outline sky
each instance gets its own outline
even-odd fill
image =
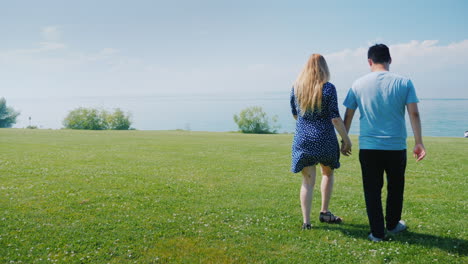
[[[16,1],[1,1],[0,13],[0,97],[11,98],[37,98],[91,96],[136,96],[226,94],[251,94],[256,97],[266,93],[289,93],[291,85],[312,52],[322,54],[328,62],[332,79],[337,88],[339,97],[343,98],[354,80],[369,72],[366,55],[368,47],[376,43],[383,43],[389,46],[393,61],[390,70],[412,78],[419,98],[468,98],[468,0],[428,1],[242,1],[156,1],[119,1],[113,0],[49,1],[20,0]]]

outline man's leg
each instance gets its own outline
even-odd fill
[[[382,158],[382,151],[378,150],[360,150],[359,156],[361,165],[363,183],[366,206],[369,222],[373,236],[379,238],[384,238],[385,235],[384,230],[384,221],[381,198],[381,190],[383,186],[383,174],[384,170]]]
[[[403,201],[405,178],[405,171],[407,159],[407,154],[405,149],[401,151],[387,151],[386,158],[386,167],[385,169],[387,177],[387,190],[386,213],[386,224],[387,230],[391,230],[395,228],[401,219],[401,215],[403,206]]]

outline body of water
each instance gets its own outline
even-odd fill
[[[133,127],[139,130],[168,130],[181,129],[197,131],[238,131],[237,125],[233,122],[233,115],[239,113],[242,109],[252,106],[261,106],[270,116],[277,115],[280,126],[279,132],[293,132],[295,128],[295,122],[292,118],[289,103],[289,92],[282,93],[262,94],[257,96],[235,95],[187,95],[179,96],[175,95],[153,96],[126,96],[55,98],[7,98],[8,105],[21,112],[17,124],[13,127],[22,128],[31,124],[43,128],[59,129],[63,127],[62,122],[68,112],[78,107],[93,107],[111,110],[117,107],[132,114]],[[423,130],[423,136],[463,137],[464,133],[468,128],[468,99],[422,99],[419,104]],[[351,134],[359,134],[359,113],[357,110],[351,129]],[[340,98],[340,114],[344,114],[343,98]],[[407,117],[408,136],[412,135],[411,128]]]

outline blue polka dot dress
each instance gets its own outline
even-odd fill
[[[336,117],[340,117],[337,101],[337,95],[336,90],[333,84],[326,82],[322,89],[322,111],[307,111],[302,117],[297,99],[294,94],[294,88],[292,89],[290,99],[292,114],[298,116],[296,124],[296,128],[292,148],[292,162],[291,171],[295,173],[300,172],[305,167],[315,165],[319,163],[335,169],[340,167],[339,158],[339,146],[334,127],[331,120]]]

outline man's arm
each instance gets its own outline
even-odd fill
[[[347,132],[346,127],[345,129],[344,123],[340,116],[332,119],[332,123],[338,132],[342,139],[341,153],[346,156],[348,156],[351,154],[351,150],[352,144]]]
[[[411,124],[412,127],[415,140],[415,146],[413,150],[413,154],[415,158],[419,161],[423,159],[426,155],[425,148],[423,144],[422,137],[422,133],[420,117],[418,108],[417,103],[411,103],[407,104],[407,109]]]
[[[344,120],[344,124],[347,132],[348,134],[351,126],[352,120],[354,116],[355,112],[355,109],[346,108],[345,116]]]

